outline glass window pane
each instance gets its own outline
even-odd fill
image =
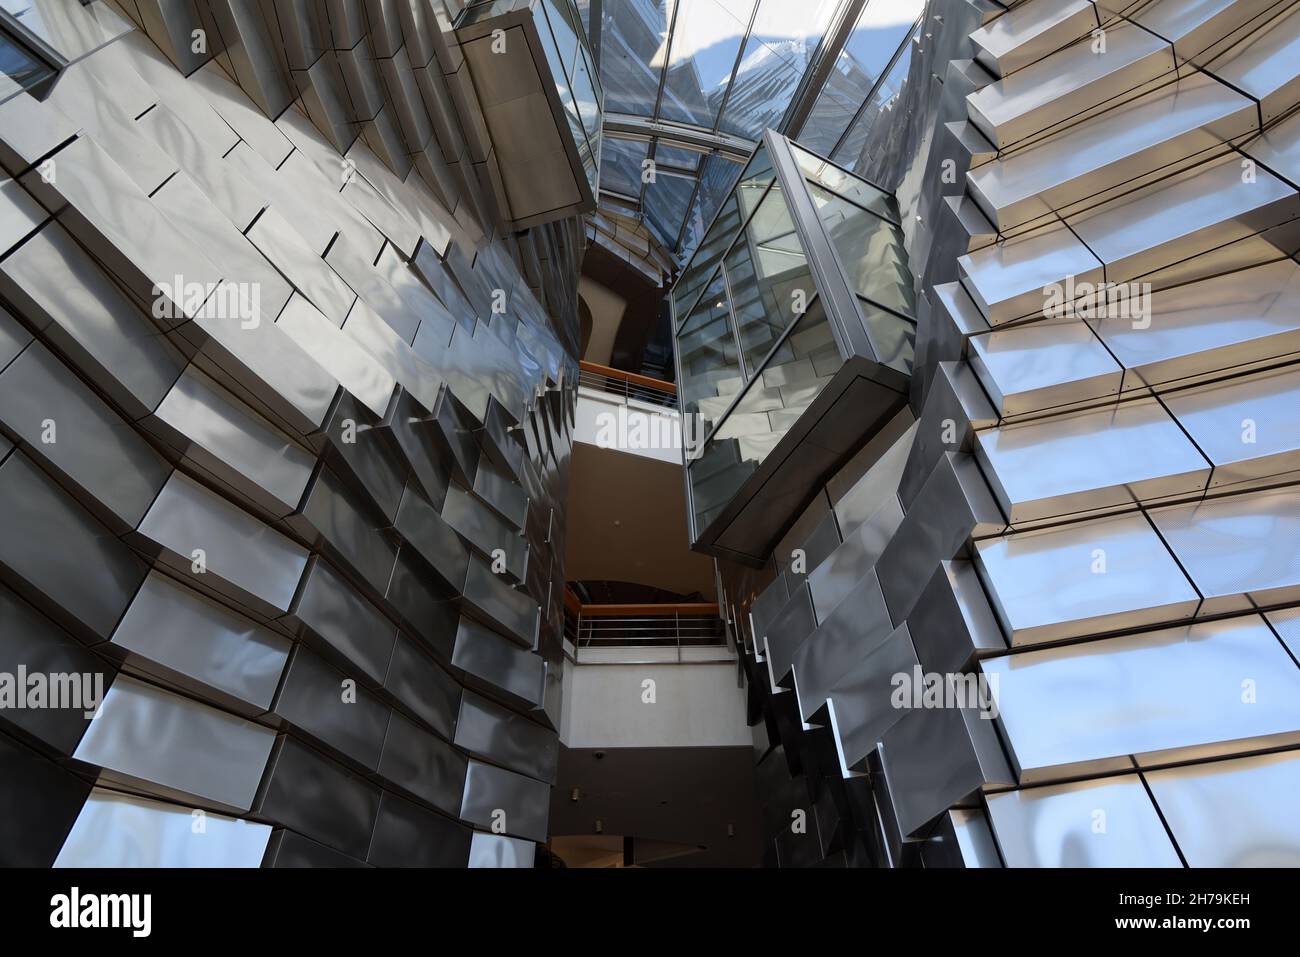
[[[720,126],[723,131],[757,140],[765,128],[777,125],[788,106],[838,5],[838,0],[762,0],[743,54]]]
[[[809,182],[809,191],[836,249],[850,285],[860,295],[909,317],[915,317],[915,301],[910,272],[908,268],[902,232],[899,227]]]
[[[612,138],[606,138],[604,145],[604,152],[601,165],[601,189],[637,198],[640,194],[642,163],[646,157],[648,143]]]
[[[754,0],[689,0],[680,5],[671,46],[669,66],[661,112],[663,118],[712,129],[754,10]]]
[[[859,298],[859,307],[862,311],[865,325],[879,361],[883,364],[911,376],[914,360],[915,324]]]
[[[16,87],[4,82],[0,82],[0,100],[19,90],[27,90],[52,77],[55,73],[54,69],[11,38],[6,33],[0,32],[0,76],[7,77]]]
[[[725,202],[708,235],[674,289],[674,297],[679,321],[684,319],[686,312],[691,309],[704,283],[709,280],[740,226],[740,219],[736,200],[733,196]]]
[[[791,144],[794,155],[801,168],[811,181],[890,221],[897,222],[897,217],[887,194],[869,183],[840,169],[834,165]]]
[[[739,165],[719,156],[708,156],[701,165],[700,187],[688,218],[687,225],[678,254],[683,259],[690,257],[710,223],[714,220],[720,206],[732,189],[739,171]]]
[[[778,339],[815,296],[815,287],[782,191],[774,186],[726,258],[725,263],[735,315],[737,332],[747,371],[755,371]]]
[[[540,9],[545,10],[545,20],[549,22],[550,29],[554,37],[564,70],[563,74],[566,78],[572,75],[578,47],[577,25],[573,20],[566,0],[541,0]],[[534,14],[539,30],[543,29],[544,25]]]
[[[847,133],[844,141],[832,154],[830,158],[843,167],[853,172],[860,168],[871,152],[872,132],[876,127],[876,121],[882,117],[888,117],[906,81],[910,68],[911,53],[915,45],[913,41],[918,34],[914,33],[905,44],[897,62],[877,88],[871,99],[854,125]],[[882,125],[882,130],[889,128],[887,122]]]
[[[688,465],[697,530],[702,531],[724,508],[768,456],[843,364],[829,324],[818,299],[812,305],[761,374],[750,383],[735,407],[718,426],[700,458]]]
[[[679,234],[695,190],[695,177],[683,176],[659,170],[653,183],[646,183],[643,204],[646,221],[666,247],[671,250],[676,250]]]
[[[600,79],[606,95],[605,109],[610,112],[628,113],[647,117],[653,114],[661,78],[667,55],[667,40],[671,7],[668,0],[637,0],[637,2],[607,2],[602,5],[602,22],[600,60]]]
[[[695,310],[689,317],[678,334],[678,348],[680,367],[679,395],[684,413],[698,413],[708,422],[715,421],[740,389],[742,382],[723,279],[719,273],[709,285]]]

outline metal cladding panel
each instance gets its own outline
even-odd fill
[[[916,363],[908,399],[917,424],[857,453],[823,488],[848,534],[841,548],[806,572],[820,626],[792,655],[802,715],[791,715],[788,694],[758,681],[750,692],[811,797],[867,773],[871,793],[843,819],[815,804],[831,834],[801,845],[774,829],[770,860],[783,865],[847,863],[850,829],[874,866],[1290,866],[1297,863],[1292,791],[1300,745],[1300,586],[1296,406],[1300,341],[1300,122],[1295,60],[1300,24],[1294,5],[1261,0],[1210,3],[1047,2],[983,5],[934,0],[881,94],[845,123],[810,114],[799,140],[832,146],[829,161],[894,193],[916,307]],[[722,591],[771,652],[792,607],[782,578],[756,597],[750,570],[718,562]],[[868,615],[840,615],[878,582],[893,630],[883,643]],[[796,527],[804,503],[773,503],[769,521]],[[830,734],[840,766],[828,773],[815,757],[820,735]],[[869,548],[850,530],[875,513],[886,519]],[[841,634],[818,667],[820,631],[842,616]],[[780,572],[790,541],[758,558]],[[740,671],[761,676],[762,642]],[[1106,56],[1091,51],[1097,25],[1106,27]]]
[[[575,367],[581,233],[570,223],[509,237],[479,216],[489,206],[476,176],[456,169],[468,142],[443,72],[461,65],[447,13],[425,3],[204,4],[140,2],[122,19],[110,5],[46,4],[35,23],[72,63],[34,96],[14,89],[0,104],[0,362],[0,663],[16,674],[98,676],[107,692],[94,721],[80,708],[3,708],[4,863],[77,866],[528,865],[545,829],[557,735],[535,721],[558,720],[560,687],[537,652],[541,601],[562,592],[562,521],[575,393],[562,371]],[[485,834],[476,844],[461,813],[471,752],[520,770],[508,804],[530,840]],[[456,739],[466,686],[484,695]],[[189,830],[195,807],[208,816],[205,842]],[[205,29],[213,49],[194,54],[190,33]],[[528,547],[530,515],[543,518],[543,539]]]
[[[260,866],[271,834],[271,826],[214,814],[203,814],[201,820],[186,808],[95,788],[87,800],[52,866],[74,868],[117,867],[178,868],[247,868]]]
[[[157,571],[150,572],[112,635],[111,644],[122,651],[129,666],[155,678],[198,689],[203,696],[219,698],[228,709],[255,717],[270,708],[290,653],[290,640],[187,588]],[[173,640],[177,632],[186,635],[183,643]]]
[[[1181,867],[1181,862],[1143,785],[1135,774],[1112,778],[990,795],[988,799],[989,820],[1008,867]]]
[[[98,704],[98,693],[111,684],[117,672],[116,666],[93,654],[8,589],[0,588],[0,671],[5,677],[3,722],[57,754],[64,755],[72,753],[92,719]],[[77,683],[79,693],[66,700],[59,690],[69,678]],[[33,675],[40,675],[39,683],[33,684]]]
[[[106,781],[116,781],[163,796],[189,796],[199,801],[238,812],[249,810],[276,737],[271,730],[125,676],[119,676],[107,692],[97,716],[73,753],[74,759],[98,768]]]
[[[536,841],[542,840],[547,831],[549,785],[513,772],[471,760],[469,764],[460,814],[461,819],[491,830]]]
[[[7,735],[0,734],[0,794],[10,812],[0,818],[0,861],[7,867],[49,867],[57,857],[91,790],[91,785],[65,768],[42,756]]]

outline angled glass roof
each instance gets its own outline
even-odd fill
[[[582,0],[577,4],[590,36],[605,94],[606,128],[600,182],[602,202],[622,213],[639,216],[665,248],[682,262],[692,251],[739,173],[745,156],[768,127],[779,128],[827,34],[850,13],[857,11],[856,21],[798,137],[823,154],[854,141],[853,126],[881,113],[882,103],[863,111],[915,26],[925,0],[847,0]],[[646,177],[646,161],[653,162],[653,176]]]

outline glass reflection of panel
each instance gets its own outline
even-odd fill
[[[713,128],[754,9],[754,0],[690,0],[680,5],[673,33],[668,71],[660,114],[663,118],[707,128]]]
[[[859,295],[910,317],[915,317],[915,300],[901,228],[809,182],[809,192],[836,249],[850,285]]]
[[[883,191],[861,179],[842,170],[833,164],[809,153],[792,144],[792,150],[797,162],[807,177],[815,183],[886,219],[897,222],[897,218],[890,206],[888,195]]]
[[[897,62],[877,88],[855,123],[845,135],[844,140],[829,158],[852,172],[861,166],[870,154],[872,143],[890,127],[887,121],[879,124],[880,132],[876,132],[878,119],[889,116],[896,101],[901,93],[910,70],[910,57],[915,45],[910,38],[905,44]]]
[[[605,140],[603,160],[601,166],[601,189],[634,197],[640,196],[642,164],[646,157],[648,144],[638,141],[609,138]]]
[[[773,186],[725,261],[736,317],[737,331],[747,370],[756,369],[786,328],[815,296],[815,287],[784,196],[779,187]]]
[[[716,421],[739,390],[742,382],[723,279],[720,273],[709,285],[699,303],[678,333],[678,348],[681,377],[679,388],[683,411],[687,413],[697,412],[708,422]]]
[[[572,86],[574,97],[582,124],[588,138],[594,141],[598,136],[601,125],[601,115],[597,93],[592,81],[592,76],[587,61],[585,51],[580,51],[575,63]]]
[[[693,306],[704,284],[711,278],[727,248],[735,237],[741,223],[737,202],[734,196],[725,201],[704,242],[697,251],[690,264],[674,289],[674,298],[679,323]]]
[[[694,304],[694,297],[712,274],[723,254],[730,245],[741,224],[757,206],[775,175],[765,148],[760,146],[747,164],[732,196],[726,199],[695,254],[674,289],[674,301],[679,322]]]
[[[924,8],[924,0],[892,0],[888,4],[876,1],[865,6],[818,98],[799,136],[800,142],[816,152],[830,154],[871,90],[876,80],[897,51],[901,43],[910,42],[910,29]]]
[[[602,4],[601,49],[601,81],[606,97],[605,109],[610,112],[620,112],[649,117],[653,115],[667,52],[667,39],[672,7],[669,0],[636,0],[636,2],[606,2]]]
[[[653,183],[646,184],[643,205],[647,222],[667,249],[674,249],[695,188],[695,178],[670,173],[660,170]]]
[[[563,67],[563,76],[567,78],[572,75],[578,48],[578,32],[566,0],[541,0],[540,6],[545,12],[545,20],[548,21],[558,49]],[[540,30],[543,26],[539,19],[538,26]]]
[[[879,362],[910,376],[913,370],[916,325],[900,316],[874,305],[859,297],[858,303],[863,315],[863,319]]]
[[[0,32],[0,75],[6,77],[22,90],[28,90],[53,77],[56,71],[4,32]],[[4,98],[16,91],[6,83],[0,83],[0,99]]]
[[[838,5],[840,0],[762,0],[750,35],[747,40],[720,126],[723,131],[757,140],[765,128],[777,126],[788,106]]]
[[[734,186],[740,165],[715,154],[704,158],[701,164],[698,192],[688,217],[687,225],[678,254],[683,260],[692,254],[698,245],[706,227],[712,222],[721,204]]]
[[[483,0],[468,7],[458,24],[462,26],[490,19],[510,11],[514,6],[514,0]]]
[[[702,530],[720,513],[813,402],[843,364],[831,327],[817,299],[745,392],[708,441],[702,457],[690,464],[689,470],[697,530]]]

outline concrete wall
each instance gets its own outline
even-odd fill
[[[684,747],[719,747],[752,746],[752,736],[745,722],[744,693],[737,685],[735,663],[671,665],[655,664],[625,664],[577,665],[565,663],[561,742],[569,748]],[[653,681],[654,703],[645,702],[645,681]]]

